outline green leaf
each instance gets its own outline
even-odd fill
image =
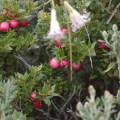
[[[104,74],[110,71],[115,65],[115,63],[113,62],[109,64],[106,70],[103,71]]]

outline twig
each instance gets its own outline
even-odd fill
[[[27,61],[19,54],[20,55],[15,55],[16,58],[20,60],[20,61],[24,63],[24,64],[29,70],[31,67],[31,65],[27,63]]]
[[[46,5],[50,3],[51,1],[52,0],[49,0],[43,4]]]
[[[109,0],[108,6],[107,9],[109,11],[112,1],[113,0]]]
[[[112,19],[116,13],[118,9],[120,6],[120,1],[116,6],[108,20],[107,20],[106,24],[109,24]]]
[[[71,100],[74,96],[75,94],[75,90],[74,88],[73,92],[68,99],[60,110],[62,112],[64,110],[67,105]]]
[[[78,120],[77,116],[75,114],[71,109],[67,109],[69,110],[66,112],[68,112],[72,115],[75,120]]]
[[[52,0],[48,0],[48,1],[44,3],[35,9],[38,10],[39,10],[44,6],[48,5],[51,1]]]
[[[72,46],[71,33],[69,21],[69,18],[67,16],[67,24],[68,34],[69,44],[69,48],[70,62],[70,81],[74,80],[73,79],[73,75],[72,77],[73,74],[72,63],[73,58],[71,57],[73,57],[72,54]],[[67,11],[66,8],[65,10]],[[66,11],[66,13],[67,13],[67,12]]]
[[[118,68],[119,80],[119,85],[120,83],[120,59],[118,55],[117,60]]]
[[[50,120],[59,120],[59,119],[51,117],[49,114],[50,113],[48,113],[43,110],[38,110],[43,113],[44,117],[45,116]]]
[[[55,105],[53,101],[51,101],[52,104],[57,111],[58,112],[59,112],[59,108]]]
[[[88,37],[89,43],[91,43],[90,36],[86,26],[85,25],[85,29]],[[90,54],[90,50],[88,50],[90,56],[89,57],[91,65],[92,70],[93,69],[93,65],[92,58]]]

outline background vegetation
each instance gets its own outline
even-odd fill
[[[71,22],[69,23],[69,18],[64,7],[62,0],[54,0],[57,13],[57,17],[63,30],[66,30],[64,38],[56,43],[54,40],[46,39],[49,31],[51,18],[50,14],[51,10],[51,1],[47,0],[0,0],[0,23],[7,22],[10,24],[12,20],[17,20],[20,25],[16,28],[11,28],[6,31],[0,30],[0,119],[3,120],[80,120],[120,120],[120,115],[119,111],[120,103],[120,94],[119,90],[120,82],[120,52],[119,54],[120,46],[120,0],[67,0],[73,8],[77,10],[81,15],[86,11],[90,13],[90,21],[82,28],[76,32],[72,32],[71,27]],[[71,36],[72,58],[73,67],[72,80],[70,80],[71,75],[70,66],[62,63],[62,67],[55,69],[51,68],[50,62],[54,57],[60,62],[64,60],[70,61],[70,54],[69,38],[70,40],[69,31]]]

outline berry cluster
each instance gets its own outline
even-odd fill
[[[37,99],[37,96],[36,92],[32,92],[31,97],[31,101],[33,102],[35,110],[36,109],[41,109],[42,107],[42,105],[41,101]]]
[[[0,25],[0,32],[6,33],[7,32],[11,29],[16,29],[20,27],[28,27],[29,26],[29,22],[26,20],[25,20],[21,22],[15,19],[12,20],[8,21],[10,22],[1,22]]]
[[[70,66],[70,61],[66,59],[60,60],[62,61],[57,60],[57,58],[52,58],[49,63],[50,67],[53,69],[65,68],[69,68]],[[59,37],[55,37],[54,41],[55,45],[56,48],[61,49],[62,47],[61,39]],[[73,70],[77,72],[80,71],[81,65],[80,63],[73,63],[72,66]],[[61,28],[61,32],[65,35],[69,34],[68,33],[68,30],[65,28]]]
[[[49,63],[50,67],[53,69],[65,68],[69,68],[70,67],[70,63],[69,60],[65,60],[65,59],[60,61],[58,60],[56,59],[58,58],[52,58]],[[77,72],[80,71],[81,65],[80,63],[73,63],[72,66],[73,70]]]

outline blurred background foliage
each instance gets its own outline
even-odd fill
[[[102,31],[111,31],[113,24],[117,24],[119,31],[120,27],[120,0],[68,0],[70,4],[82,14],[86,11],[90,12],[91,21],[86,25],[86,29],[83,28],[75,33],[72,33],[73,63],[81,62],[81,70],[78,72],[73,72],[73,81],[69,81],[70,76],[69,69],[63,69],[53,70],[49,67],[48,63],[51,58],[56,56],[60,60],[65,59],[69,59],[69,46],[68,35],[62,41],[63,46],[63,50],[55,48],[54,42],[51,40],[46,40],[45,38],[48,32],[50,24],[50,20],[51,2],[48,0],[0,0],[0,22],[7,21],[11,20],[14,15],[18,21],[28,20],[30,24],[28,28],[20,28],[16,30],[11,30],[7,33],[0,33],[0,65],[1,83],[3,79],[6,81],[6,85],[11,84],[8,82],[14,81],[17,88],[17,92],[14,96],[13,100],[16,105],[12,104],[17,111],[22,111],[26,114],[31,117],[39,116],[39,113],[45,114],[46,112],[53,113],[54,111],[54,116],[58,117],[56,112],[58,108],[60,109],[64,104],[73,91],[75,91],[74,98],[71,103],[68,107],[72,106],[74,111],[76,102],[80,99],[82,103],[89,94],[87,89],[89,85],[93,85],[96,90],[96,96],[100,96],[103,95],[105,90],[109,90],[113,95],[116,95],[119,88],[119,84],[118,73],[117,67],[116,60],[113,55],[110,51],[104,50],[99,48],[98,40],[104,40],[104,36],[102,35]],[[63,0],[54,0],[56,5],[57,14],[61,27],[67,28],[67,23],[66,16],[63,5]],[[37,91],[38,99],[42,101],[43,105],[43,110],[35,110],[33,104],[30,99],[30,96],[33,91]],[[16,120],[16,118],[11,118],[16,116],[18,113],[12,111],[12,116],[10,115],[10,119]],[[81,110],[79,110],[80,115],[81,114],[85,108],[85,110],[84,114],[86,115],[86,110],[84,105]],[[1,120],[6,120],[5,115],[5,110],[2,109],[3,113],[1,114],[4,119]],[[20,120],[28,119],[21,113],[21,117]],[[90,55],[92,57],[93,67],[91,69]],[[119,103],[119,97],[117,97],[117,103]],[[109,100],[108,106],[112,104]],[[11,12],[11,16],[6,15]],[[12,89],[15,86],[10,85]],[[11,96],[11,90],[9,90],[10,94]],[[12,103],[10,100],[8,104]],[[88,110],[90,107],[88,103]],[[1,103],[4,107],[4,103]],[[104,103],[105,101],[103,96],[103,98]],[[86,120],[84,117],[81,118]],[[95,105],[97,104],[95,100]]]

